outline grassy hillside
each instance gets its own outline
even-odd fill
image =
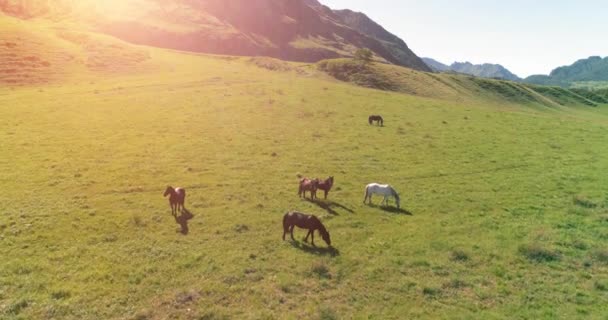
[[[86,73],[101,75],[110,75],[144,70],[152,68],[149,62],[150,57],[147,49],[134,46],[110,37],[84,31],[75,31],[71,28],[49,22],[33,23],[0,14],[0,61],[0,85],[28,85],[67,81],[76,76]]]
[[[498,104],[516,104],[524,106],[547,107],[553,108],[565,106],[571,107],[578,106],[595,106],[606,102],[601,96],[590,91],[584,90],[571,90],[558,87],[549,87],[525,84],[514,82],[479,78],[454,74],[433,74],[385,64],[376,63],[364,65],[351,59],[335,59],[322,61],[318,65],[319,70],[323,71],[340,80],[366,87],[399,92],[426,97],[456,101],[485,101]]]
[[[24,86],[0,86],[0,187],[0,319],[347,319],[351,318],[550,319],[603,319],[608,312],[608,181],[600,174],[608,169],[607,151],[608,113],[605,104],[592,109],[580,104],[562,106],[550,95],[516,84],[448,75],[436,75],[376,65],[395,88],[392,92],[363,88],[334,80],[310,66],[273,60],[191,55],[146,48],[149,68],[127,72],[100,73],[80,63],[64,69],[68,76],[60,81]],[[301,242],[281,241],[281,219],[286,210],[300,210],[318,215],[331,233],[333,249],[313,248]],[[401,193],[403,212],[362,204],[364,185],[370,182],[390,183]],[[184,236],[161,195],[167,184],[184,186],[189,192],[185,203],[194,216]],[[336,183],[328,201],[310,202],[297,198],[298,175],[321,177],[335,175]],[[385,116],[385,127],[368,126],[367,117],[375,112]],[[296,237],[301,240],[306,232],[297,229]],[[85,57],[80,45],[73,50]]]

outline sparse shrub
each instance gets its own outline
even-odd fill
[[[331,278],[331,276],[329,268],[325,262],[323,261],[318,261],[314,263],[313,262],[312,268],[311,270],[313,274],[321,278]]]
[[[361,48],[356,51],[354,55],[355,60],[361,63],[366,64],[371,62],[373,57],[373,52],[369,49],[365,48]]]
[[[10,305],[5,309],[5,313],[8,314],[16,315],[20,313],[21,311],[29,306],[29,302],[26,300],[20,300]]]
[[[135,226],[140,227],[145,227],[147,225],[140,216],[136,215],[135,214],[132,219]]]
[[[237,224],[234,228],[235,231],[239,233],[241,233],[249,231],[249,227],[247,225],[241,224]]]
[[[598,261],[603,263],[607,263],[608,265],[608,250],[597,250],[594,254],[594,258]]]
[[[594,285],[595,288],[600,291],[608,291],[608,283],[604,282],[596,281]]]
[[[119,238],[115,235],[107,235],[103,237],[103,242],[109,243],[114,242],[116,242],[118,239]]]
[[[210,312],[208,312],[198,318],[200,320],[220,320],[229,319],[228,317],[220,315],[212,311]]]
[[[468,287],[468,285],[465,281],[458,279],[454,279],[449,282],[450,283],[445,284],[444,288],[445,287],[454,289],[458,289]]]
[[[519,253],[523,255],[527,258],[532,261],[539,262],[547,262],[556,261],[560,259],[559,253],[549,249],[543,247],[537,244],[529,244],[527,245],[523,245],[519,247]]]
[[[438,296],[441,292],[440,289],[436,288],[428,287],[424,287],[422,292],[423,292],[424,295],[428,297],[434,297]]]
[[[69,291],[65,290],[59,290],[51,293],[51,297],[54,299],[59,300],[68,298],[72,295],[71,294]]]
[[[319,309],[319,319],[322,320],[334,320],[338,319],[338,317],[335,312],[330,308],[326,306],[324,306]]]
[[[574,204],[582,207],[590,209],[598,207],[597,206],[597,204],[591,200],[586,197],[581,195],[576,195],[573,200]]]
[[[572,244],[573,247],[579,250],[584,250],[588,249],[588,245],[584,241],[578,240],[574,240]]]
[[[470,258],[468,254],[462,250],[457,249],[457,250],[452,251],[450,260],[451,259],[452,261],[461,262],[465,262],[469,260]]]

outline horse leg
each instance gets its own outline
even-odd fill
[[[308,243],[308,239],[311,234],[312,230],[309,229],[309,230],[304,240],[307,244]]]
[[[296,241],[295,240],[293,233],[295,225],[292,225],[290,228],[290,232],[292,241]]]
[[[328,194],[329,190],[324,190],[324,198],[326,201]]]
[[[311,243],[313,247],[317,247],[316,246],[314,243],[314,230],[311,230]]]

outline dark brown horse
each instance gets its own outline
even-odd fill
[[[314,240],[314,231],[318,229],[321,236],[328,246],[331,246],[331,241],[329,233],[321,222],[316,216],[312,215],[308,215],[303,213],[297,212],[288,212],[284,215],[283,222],[283,227],[284,231],[282,239],[285,240],[285,236],[289,231],[291,234],[291,239],[295,241],[293,234],[295,226],[301,228],[310,230],[303,241],[308,242],[308,237],[311,236],[312,237],[311,244],[315,247]]]
[[[186,190],[182,188],[175,188],[168,186],[163,196],[165,197],[169,195],[169,200],[170,206],[172,210],[172,214],[175,216],[178,210],[184,210],[185,208],[184,206],[186,194]]]
[[[334,178],[335,177],[331,176],[329,178],[323,181],[319,181],[317,187],[317,189],[323,190],[324,192],[324,199],[327,199],[328,194],[332,187],[334,183]]]
[[[318,186],[319,182],[318,179],[314,179],[314,180],[306,178],[302,178],[300,181],[298,194],[301,198],[303,195],[305,199],[306,197],[306,191],[310,191],[311,196],[311,200],[312,200],[316,197],[316,193]]]
[[[383,126],[383,120],[382,116],[378,115],[370,115],[368,119],[370,125],[372,125],[375,120],[377,123],[377,125]]]

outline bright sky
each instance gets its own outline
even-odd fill
[[[447,64],[457,61],[461,62],[468,61],[475,63],[500,63],[521,78],[534,74],[547,74],[553,69],[593,55],[608,56],[608,0],[533,0],[459,0],[319,0],[333,9],[348,9],[363,12],[391,32],[402,38],[415,53],[422,57],[430,57]]]

